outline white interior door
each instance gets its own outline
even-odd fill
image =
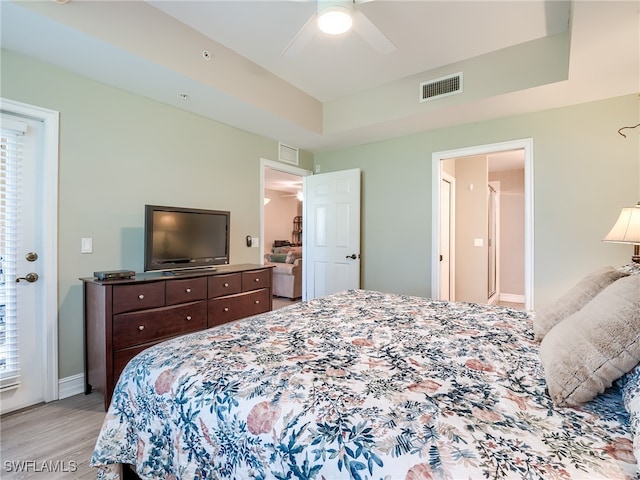
[[[439,300],[455,300],[455,295],[454,291],[453,256],[455,251],[452,247],[452,243],[454,239],[454,196],[454,185],[455,179],[451,177],[443,172],[441,183],[440,197],[440,241],[439,245],[440,249],[439,263],[440,277],[440,283]]]
[[[343,290],[360,288],[360,168],[304,177],[303,187],[304,195],[303,235],[305,273],[303,280],[303,299],[308,300],[332,294]]]
[[[20,104],[6,106],[11,103],[3,99],[2,120],[3,143],[2,160],[3,168],[17,169],[15,188],[3,185],[5,196],[15,192],[17,209],[12,212],[4,203],[0,217],[0,255],[2,259],[2,275],[0,279],[2,322],[0,330],[0,412],[4,413],[58,397],[57,374],[57,302],[55,245],[56,229],[51,227],[56,221],[52,198],[57,198],[57,148],[58,120],[57,113],[24,106]],[[10,132],[24,131],[12,140]],[[13,148],[8,143],[16,143],[15,154],[10,152]],[[4,180],[12,176],[3,171]],[[45,281],[49,274],[53,279],[49,282]]]

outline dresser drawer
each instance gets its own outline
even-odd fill
[[[173,280],[166,283],[166,305],[172,305],[199,300],[205,300],[207,293],[207,277],[202,277],[200,278],[193,278],[178,280]]]
[[[270,289],[261,289],[245,293],[217,298],[208,299],[208,327],[211,327],[242,318],[269,311],[270,307]]]
[[[208,298],[239,293],[242,291],[242,278],[240,273],[235,273],[231,274],[217,275],[208,277]]]
[[[226,266],[218,271],[190,272],[186,275],[162,275],[157,272],[144,273],[130,279],[115,281],[97,281],[95,277],[83,279],[84,287],[85,394],[94,390],[103,393],[105,411],[107,409],[120,374],[130,360],[139,353],[163,341],[213,326],[270,311],[272,304],[271,289],[272,277],[271,268],[265,265],[247,264]]]
[[[263,288],[268,288],[270,285],[270,269],[262,269],[258,270],[246,272],[242,272],[242,292]]]
[[[124,312],[165,306],[165,282],[154,282],[152,283],[147,283],[127,285],[119,285],[113,286],[113,313],[116,314]]]
[[[199,301],[172,307],[167,307],[137,312],[125,313],[113,316],[113,348],[117,350],[190,332],[206,328],[207,324],[207,308],[206,301]]]

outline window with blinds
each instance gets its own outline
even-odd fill
[[[17,232],[19,205],[18,187],[19,183],[22,149],[22,139],[27,127],[26,123],[16,120],[10,119],[3,115],[0,131],[0,391],[16,387],[20,384],[20,369],[18,353],[18,333],[16,302],[16,259],[18,239]]]

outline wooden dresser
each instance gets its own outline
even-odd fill
[[[124,280],[102,281],[95,278],[82,278],[84,298],[85,364],[85,395],[94,389],[103,393],[107,410],[116,383],[122,370],[133,357],[150,346],[176,336],[204,329],[272,310],[272,268],[258,265],[244,264],[220,266],[217,270],[195,271],[184,271],[174,275],[155,273],[136,274],[134,278]]]

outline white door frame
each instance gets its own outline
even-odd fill
[[[449,300],[455,300],[455,247],[451,248],[451,244],[455,246],[455,200],[456,178],[443,171],[441,181],[446,181],[450,186],[449,213],[449,244],[450,246],[448,255],[449,285]],[[438,268],[440,276],[441,267],[439,262]],[[438,253],[438,261],[441,250],[439,248]]]
[[[496,195],[495,202],[496,200],[496,217],[494,218],[495,226],[495,236],[494,240],[495,256],[496,254],[494,269],[495,267],[495,292],[493,296],[488,298],[489,303],[498,303],[501,299],[501,279],[500,275],[501,267],[501,192],[501,181],[489,181],[488,185],[495,191]]]
[[[0,98],[0,109],[5,112],[20,115],[42,121],[43,125],[42,148],[42,174],[43,202],[39,227],[43,233],[41,259],[42,280],[45,284],[43,304],[44,318],[43,332],[45,336],[43,344],[44,351],[43,356],[45,363],[45,384],[43,393],[45,402],[57,400],[59,395],[58,374],[58,265],[57,261],[58,215],[58,165],[59,135],[59,112],[3,98]]]
[[[533,246],[534,242],[533,181],[533,138],[525,138],[516,140],[437,152],[432,153],[432,243],[431,294],[433,298],[438,298],[439,292],[439,270],[438,265],[439,249],[440,193],[440,184],[442,176],[442,161],[446,159],[487,154],[503,151],[520,149],[524,149],[524,186],[525,206],[524,219],[525,243],[524,247],[525,255],[524,279],[525,301],[525,308],[531,311],[534,307],[533,285],[534,273],[534,251]]]
[[[265,172],[265,168],[269,168],[288,173],[302,177],[313,174],[313,172],[302,168],[276,161],[260,158],[260,198],[259,219],[260,239],[259,254],[260,262],[262,263],[264,256],[264,240],[265,236],[264,229],[264,214]],[[305,262],[303,261],[302,266],[304,279]]]

